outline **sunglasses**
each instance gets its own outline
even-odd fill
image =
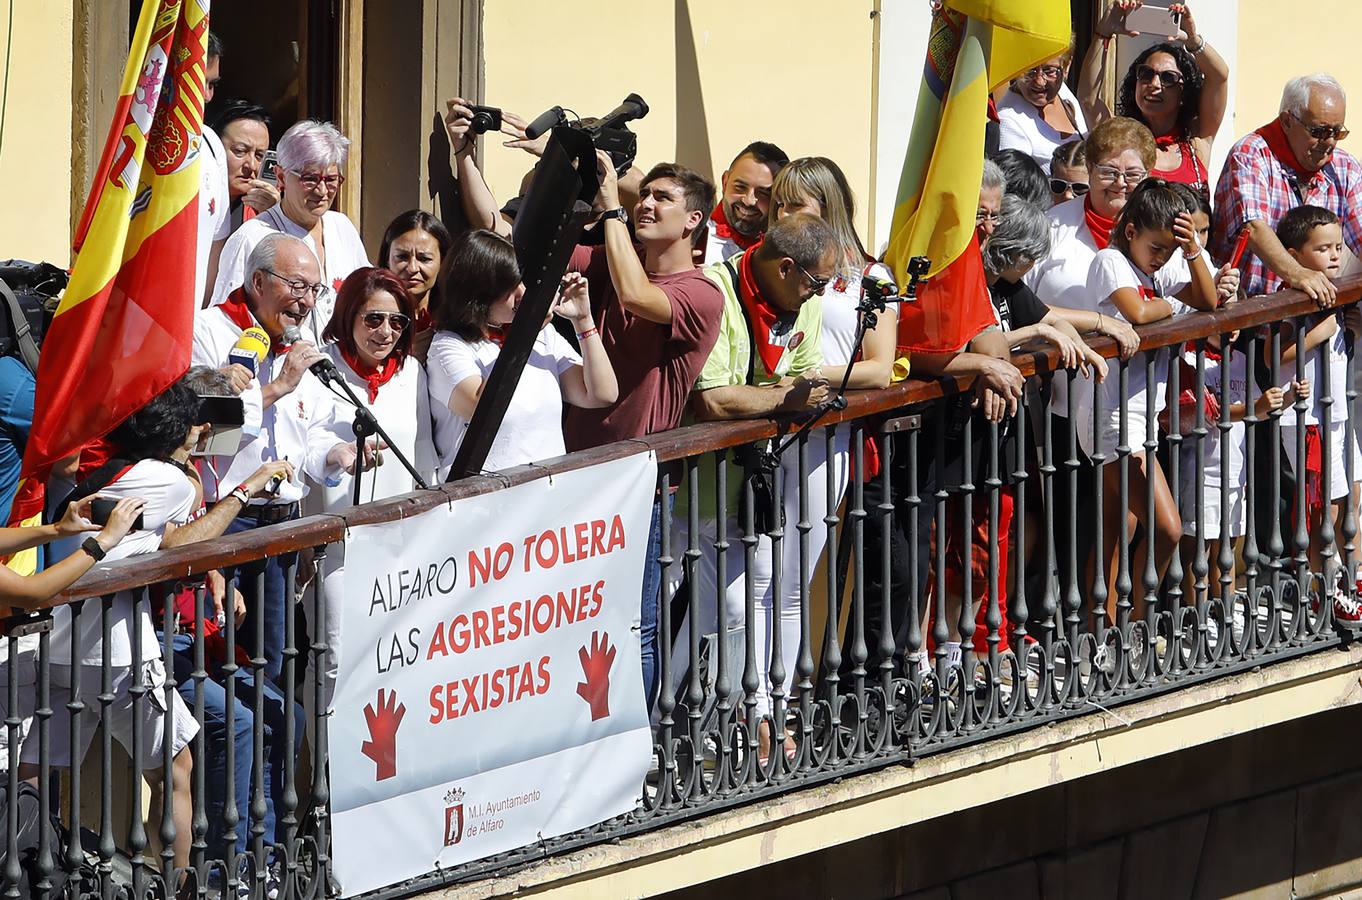
[[[1164,88],[1182,87],[1183,83],[1183,77],[1179,72],[1171,70],[1155,70],[1151,66],[1142,64],[1136,70],[1136,80],[1142,84],[1149,84],[1157,79]]]
[[[1293,112],[1289,114],[1302,126],[1310,137],[1320,141],[1330,139],[1337,141],[1346,138],[1350,132],[1345,126],[1310,125]]]
[[[1055,178],[1050,178],[1049,183],[1051,192],[1056,195],[1063,194],[1067,191],[1071,191],[1075,197],[1086,195],[1090,189],[1089,183],[1085,182],[1070,182],[1063,179]]]
[[[382,326],[386,320],[393,331],[400,333],[406,330],[410,323],[410,317],[401,313],[392,313],[375,311],[364,313],[361,320],[367,329],[376,330]]]

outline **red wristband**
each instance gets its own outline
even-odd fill
[[[579,342],[591,337],[599,334],[599,331],[597,327],[593,327],[584,332],[575,334]]]

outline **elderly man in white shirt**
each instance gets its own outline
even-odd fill
[[[195,326],[193,363],[223,369],[241,391],[246,416],[241,444],[235,455],[210,457],[203,475],[205,500],[209,504],[235,491],[263,462],[284,459],[296,468],[295,479],[282,481],[270,499],[248,502],[227,532],[232,533],[297,518],[308,487],[303,476],[317,483],[338,479],[342,471],[353,474],[357,457],[355,444],[345,440],[335,427],[338,414],[335,397],[308,368],[325,358],[313,343],[301,340],[286,345],[285,330],[307,321],[321,287],[318,262],[309,247],[297,237],[275,233],[259,241],[247,260],[245,282],[222,303],[202,314]],[[277,682],[282,666],[286,607],[284,573],[292,558],[277,558],[238,570],[240,589],[247,602],[248,614],[265,616],[265,647],[251,648],[265,657],[267,675]],[[267,334],[271,345],[253,372],[231,358],[233,347],[250,342],[242,332],[256,326]],[[262,565],[265,573],[263,596],[257,596],[257,576]],[[254,641],[254,626],[244,626],[247,643]]]

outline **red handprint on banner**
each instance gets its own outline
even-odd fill
[[[586,646],[579,648],[579,657],[586,680],[578,684],[577,692],[590,706],[592,722],[609,716],[609,672],[616,654],[616,648],[609,644],[608,633],[593,632],[589,652]]]
[[[377,699],[377,712],[373,705],[366,705],[364,711],[370,739],[362,743],[361,752],[376,763],[376,782],[396,776],[396,733],[405,714],[405,705],[398,703],[395,691],[388,691],[386,701],[384,689],[379,688]]]

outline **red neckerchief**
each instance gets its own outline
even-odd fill
[[[710,218],[716,224],[715,232],[718,237],[733,241],[740,249],[745,250],[749,249],[761,241],[761,235],[750,237],[744,235],[735,230],[728,221],[721,202],[714,209]]]
[[[414,323],[412,325],[413,333],[419,333],[433,329],[434,325],[432,317],[428,307],[424,306],[417,311]]]
[[[1208,343],[1205,350],[1205,356],[1206,360],[1214,362],[1220,362],[1223,356],[1222,351]],[[1188,341],[1185,345],[1185,351],[1194,354],[1197,352],[1197,341]],[[1193,374],[1196,368],[1192,367]]]
[[[773,329],[782,315],[761,295],[753,274],[751,262],[754,251],[748,251],[742,255],[739,265],[739,276],[738,293],[740,301],[751,319],[753,335],[756,346],[754,350],[758,353],[767,372],[774,376],[785,349],[797,346],[800,341],[799,336],[793,334],[787,346],[775,345],[771,339]]]
[[[994,98],[990,95],[988,99],[987,110],[987,117],[988,121],[997,123],[1000,122],[1000,118]]]
[[[385,359],[380,367],[373,367],[363,362],[357,354],[351,352],[342,346],[340,350],[343,359],[354,372],[366,381],[368,390],[368,402],[373,403],[377,398],[380,387],[392,379],[401,368],[401,362],[396,353],[390,355]]]
[[[1084,199],[1084,212],[1085,222],[1089,231],[1098,250],[1106,249],[1110,241],[1110,236],[1117,219],[1103,216],[1095,211],[1089,198]]]
[[[229,320],[243,331],[253,327],[261,327],[247,303],[244,287],[239,287],[231,293],[219,307]],[[287,353],[288,346],[271,337],[271,352],[277,356]]]
[[[1265,140],[1271,153],[1285,166],[1302,175],[1307,176],[1307,180],[1315,175],[1302,165],[1292,149],[1286,136],[1279,117],[1254,132]]]
[[[1184,139],[1181,128],[1175,128],[1167,134],[1161,135],[1156,135],[1154,139],[1157,149],[1166,149],[1180,144]]]
[[[485,328],[487,339],[499,347],[504,346],[506,335],[506,326],[487,324]]]

